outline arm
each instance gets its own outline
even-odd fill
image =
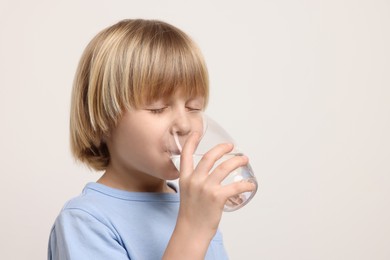
[[[104,224],[88,213],[79,209],[65,209],[57,219],[50,235],[48,255],[48,260],[65,260],[71,259],[73,260],[82,259],[107,260],[105,259],[128,260],[129,258],[126,251],[118,242],[114,233]]]
[[[230,144],[222,144],[217,146],[204,155],[194,171],[192,155],[194,152],[199,138],[199,134],[192,134],[188,139],[182,151],[180,175],[180,208],[176,226],[164,255],[163,259],[175,260],[176,259],[204,259],[206,253],[210,243],[218,228],[225,202],[230,197],[237,194],[255,189],[255,187],[252,183],[244,182],[240,182],[222,186],[221,182],[231,171],[240,166],[246,165],[248,161],[247,157],[243,156],[237,156],[222,163],[209,174],[215,162],[225,154],[230,152],[234,146]]]

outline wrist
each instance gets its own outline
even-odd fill
[[[197,260],[204,259],[210,243],[216,232],[212,230],[206,230],[200,229],[190,223],[190,222],[183,218],[179,218],[173,233],[170,241],[164,255],[163,259],[167,259],[171,260],[178,259],[183,259],[183,257],[186,259]]]
[[[217,227],[213,228],[208,226],[203,223],[200,225],[184,217],[179,217],[177,221],[177,223],[175,229],[176,230],[181,233],[182,232],[188,236],[188,239],[190,239],[197,242],[206,244],[208,246],[217,231]]]

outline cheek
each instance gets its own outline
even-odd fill
[[[159,155],[164,151],[163,133],[163,129],[156,126],[152,126],[145,124],[140,124],[136,125],[127,125],[118,129],[116,133],[118,138],[116,138],[116,145],[119,149],[117,150],[122,158],[125,153],[127,156],[139,161],[142,159],[150,160]]]

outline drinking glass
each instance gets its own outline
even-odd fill
[[[194,154],[193,153],[194,167],[197,165],[205,153],[220,143],[231,143],[234,145],[234,149],[230,153],[226,154],[214,164],[213,168],[211,171],[221,163],[235,156],[239,156],[243,155],[243,152],[239,150],[238,146],[227,132],[215,121],[203,113],[198,120],[192,120],[193,128],[203,131],[203,134]],[[254,183],[256,187],[254,191],[245,192],[229,197],[224,206],[224,212],[230,212],[239,209],[248,203],[253,198],[256,193],[258,186],[257,180],[249,163],[246,165],[238,168],[234,170],[222,181],[221,185],[226,185],[235,182],[241,182],[245,181]],[[180,171],[180,156],[185,139],[184,137],[174,132],[169,134],[167,142],[169,149],[171,159],[176,168]]]

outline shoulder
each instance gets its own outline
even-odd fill
[[[81,194],[73,198],[66,202],[55,221],[53,229],[63,226],[76,225],[86,225],[84,226],[93,225],[98,223],[101,225],[109,226],[109,222],[107,219],[107,215],[109,214],[110,210],[109,206],[110,202],[106,199],[104,195],[90,189],[91,184],[87,184],[83,190]]]
[[[109,226],[107,222],[82,207],[65,207],[58,216],[53,226],[50,234],[48,251],[49,259],[70,259],[69,257],[80,259],[128,259],[126,250],[124,248],[120,237],[115,230]]]
[[[57,217],[50,233],[49,244],[49,256],[54,257],[48,259],[69,259],[64,256],[76,256],[80,259],[91,259],[90,256],[93,255],[93,259],[110,259],[109,253],[115,255],[115,254],[126,255],[122,247],[121,240],[119,235],[110,223],[108,216],[109,209],[106,209],[105,202],[99,201],[99,195],[95,193],[86,192],[84,188],[83,193],[67,202]],[[120,256],[114,259],[122,259]]]
[[[107,212],[110,210],[106,210],[104,203],[98,202],[98,199],[94,196],[90,194],[81,194],[81,195],[70,200],[66,203],[60,212],[55,221],[53,227],[53,231],[67,232],[67,231],[71,232],[72,230],[77,231],[83,232],[92,231],[98,228],[100,233],[102,230],[106,230],[106,232],[110,232],[112,229],[109,224],[107,217]],[[110,235],[115,236],[114,233]]]

